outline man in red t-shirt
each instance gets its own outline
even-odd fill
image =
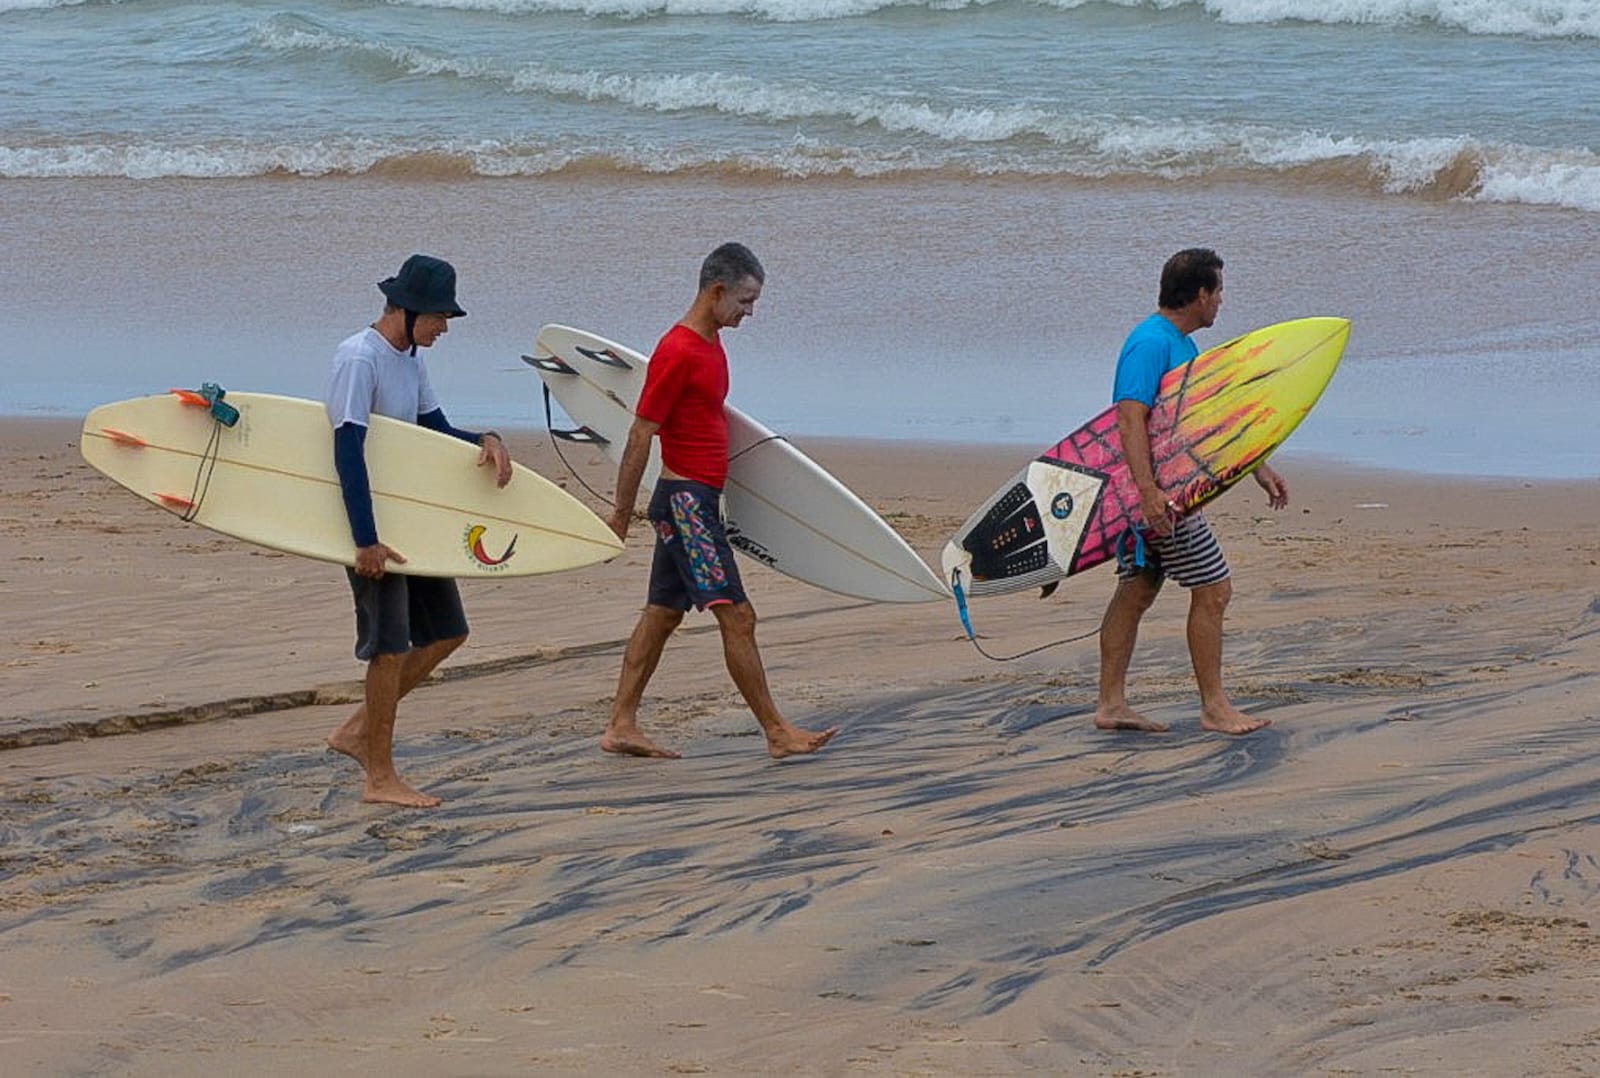
[[[666,643],[690,607],[711,610],[719,622],[727,669],[766,735],[769,753],[776,758],[818,751],[838,730],[810,731],[793,726],[781,716],[771,696],[755,639],[756,614],[746,597],[721,521],[720,498],[728,468],[728,436],[724,405],[729,385],[727,363],[719,338],[720,329],[737,327],[752,311],[764,284],[764,269],[745,246],[727,242],[712,252],[701,265],[698,293],[687,314],[662,337],[653,354],[619,470],[615,507],[608,524],[625,541],[653,437],[660,436],[663,466],[647,514],[657,534],[647,604],[629,641],[610,718],[600,743],[605,752],[674,759],[681,754],[658,747],[638,728],[637,710]]]

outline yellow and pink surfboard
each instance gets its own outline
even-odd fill
[[[1157,481],[1184,513],[1206,504],[1253,470],[1285,441],[1321,396],[1344,352],[1351,325],[1346,318],[1314,317],[1268,326],[1206,351],[1164,377],[1148,421]],[[979,507],[945,546],[941,560],[946,580],[971,596],[1001,594],[1044,585],[1115,559],[1117,548],[1144,527],[1138,494],[1124,458],[1113,406],[1044,452]]]

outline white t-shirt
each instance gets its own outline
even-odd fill
[[[334,430],[348,422],[368,427],[370,415],[374,413],[413,423],[421,416],[440,407],[421,358],[395,348],[375,329],[367,327],[341,342],[335,350],[326,403],[329,418]]]

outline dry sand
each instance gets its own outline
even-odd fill
[[[252,548],[182,523],[105,482],[77,457],[73,423],[5,419],[0,429],[0,1070],[9,1075],[696,1073],[939,1074],[1542,1074],[1600,1071],[1600,483],[1444,482],[1285,458],[1295,505],[1275,515],[1248,483],[1210,511],[1236,572],[1226,669],[1238,703],[1274,725],[1243,740],[1200,733],[1182,637],[1182,595],[1164,595],[1148,619],[1130,683],[1135,702],[1175,727],[1167,736],[1100,734],[1089,725],[1097,651],[1091,640],[999,665],[974,652],[949,605],[872,606],[834,597],[753,567],[747,572],[773,688],[792,720],[843,729],[820,757],[773,763],[723,671],[711,619],[693,616],[669,647],[644,712],[647,730],[687,755],[676,763],[612,758],[594,744],[642,593],[648,547],[639,542],[617,563],[557,577],[464,585],[474,636],[443,674],[403,703],[397,749],[403,774],[447,803],[431,813],[362,805],[354,766],[319,749],[357,694],[347,594],[339,569]],[[968,509],[1016,469],[1025,449],[803,443],[932,556]],[[987,648],[1005,654],[1094,628],[1112,580],[1104,569],[1041,600],[1021,595],[973,605]],[[539,433],[512,437],[518,459],[562,476]],[[579,469],[608,486],[610,469],[585,456]]]

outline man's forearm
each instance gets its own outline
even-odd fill
[[[1136,401],[1119,401],[1117,405],[1117,424],[1125,460],[1137,487],[1141,492],[1160,489],[1154,473],[1153,459],[1148,430],[1149,409]]]
[[[619,469],[614,504],[615,509],[631,513],[636,503],[638,491],[649,456],[652,434],[633,428],[630,432]]]
[[[334,433],[334,459],[354,543],[358,549],[376,544],[378,540],[376,529],[367,468],[364,459],[364,446],[366,427],[351,422],[341,425]]]

